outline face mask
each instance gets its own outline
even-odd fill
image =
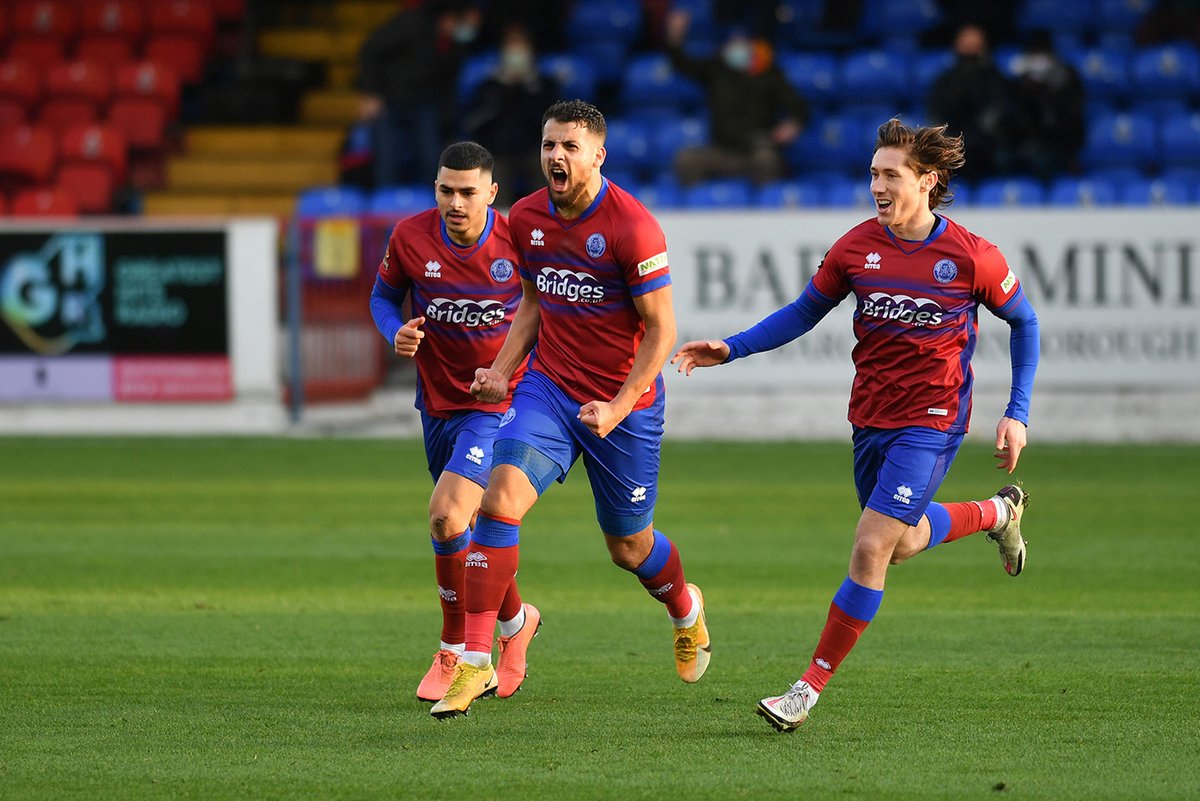
[[[749,68],[752,56],[752,52],[750,46],[743,42],[733,42],[726,46],[723,51],[723,57],[725,62],[730,68],[741,71],[745,71]]]
[[[532,52],[528,49],[523,47],[515,47],[503,50],[501,61],[502,68],[505,72],[517,74],[527,74],[531,71],[533,64]]]
[[[455,25],[452,35],[452,37],[457,44],[466,44],[474,40],[478,30],[477,26],[473,23],[469,22],[460,22]]]

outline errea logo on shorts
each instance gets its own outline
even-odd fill
[[[545,246],[544,237],[544,232],[540,229],[536,228],[531,231],[530,246],[541,247]]]
[[[442,266],[435,260],[431,260],[425,263],[425,276],[431,278],[441,278],[440,273]]]
[[[881,270],[881,255],[876,252],[871,252],[866,257],[864,265],[864,269],[871,270]]]
[[[662,252],[642,261],[637,265],[637,269],[639,276],[644,276],[668,266],[667,252]]]
[[[487,556],[483,553],[478,551],[472,551],[467,554],[465,561],[465,567],[469,568],[474,567],[486,569],[488,568]]]
[[[892,499],[907,505],[911,505],[911,498],[913,494],[913,490],[909,487],[905,485],[899,485]]]
[[[477,445],[471,447],[466,454],[465,458],[478,465],[482,465],[482,461],[486,453]]]
[[[630,498],[632,503],[637,503],[644,502],[646,498],[646,488],[639,486],[632,491]]]

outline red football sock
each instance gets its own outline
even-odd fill
[[[498,615],[498,619],[504,621],[512,620],[520,613],[522,606],[522,600],[518,589],[515,575],[509,586],[500,605]]]
[[[663,567],[650,577],[643,577],[643,572],[641,567],[634,571],[650,595],[665,605],[670,616],[678,619],[686,617],[692,610],[692,598],[687,589],[686,581],[678,550],[672,542],[659,532],[655,532],[656,540],[655,549],[670,546]],[[656,553],[652,549],[643,566],[655,559]]]
[[[862,633],[868,625],[869,621],[855,618],[842,611],[835,603],[831,604],[827,620],[811,662],[801,678],[818,692],[822,691],[843,660],[853,648]]]
[[[438,587],[443,618],[441,637],[442,642],[453,644],[463,643],[465,636],[464,583],[464,560],[470,544],[469,538],[460,551],[448,554],[435,553],[435,573]]]
[[[949,516],[950,522],[950,530],[942,542],[951,542],[971,534],[990,528],[995,525],[997,516],[995,506],[989,501],[977,502],[950,503],[942,504]]]
[[[514,587],[519,558],[518,531],[520,521],[479,513],[474,534],[474,540],[465,560],[465,633],[466,651],[473,652],[490,653],[498,614],[508,592]]]

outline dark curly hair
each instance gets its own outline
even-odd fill
[[[905,125],[896,117],[878,127],[874,148],[877,152],[880,148],[897,148],[907,151],[906,164],[919,175],[928,172],[936,173],[937,183],[931,190],[929,196],[929,206],[931,210],[951,203],[954,198],[949,189],[949,182],[954,172],[965,165],[965,153],[962,135],[952,136],[947,134],[948,125],[910,127]]]
[[[582,100],[557,101],[544,112],[542,119],[542,128],[551,119],[561,123],[575,122],[582,126],[586,127],[602,141],[606,138],[607,127],[604,115],[593,105]]]

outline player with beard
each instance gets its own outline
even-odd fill
[[[543,116],[541,159],[547,186],[515,203],[510,214],[514,242],[519,250],[523,297],[508,337],[491,366],[478,368],[471,392],[488,404],[502,398],[520,364],[533,353],[497,435],[493,467],[474,533],[476,563],[467,562],[467,647],[449,691],[431,711],[438,718],[464,714],[491,681],[491,632],[507,586],[517,568],[520,521],[550,483],[564,481],[573,463],[582,456],[594,497],[598,522],[614,564],[634,573],[651,596],[664,604],[673,624],[676,670],[685,683],[699,681],[709,663],[710,643],[700,590],[686,581],[677,548],[653,526],[664,412],[663,368],[676,334],[665,239],[659,224],[637,200],[601,175],[606,131],[605,117],[592,105],[577,100],[553,104]]]
[[[814,655],[802,677],[784,695],[762,699],[756,710],[780,731],[799,728],[834,673],[880,607],[888,564],[897,564],[932,547],[984,530],[998,546],[1002,565],[1012,577],[1022,572],[1027,554],[1020,524],[1029,499],[1022,487],[1008,484],[989,500],[941,504],[931,502],[967,431],[971,408],[972,368],[979,304],[1009,324],[1012,378],[1009,404],[995,431],[997,466],[1013,473],[1026,440],[1030,395],[1039,354],[1037,318],[1018,281],[995,246],[933,210],[948,202],[949,177],[964,164],[962,138],[946,136],[946,126],[911,128],[894,119],[878,128],[870,174],[877,215],[852,229],[835,243],[799,299],[747,330],[722,341],[692,341],[682,346],[672,359],[684,373],[776,348],[806,333],[847,295],[854,294],[855,376],[848,412],[853,431],[855,484],[861,509],[847,577],[834,597]]]
[[[464,564],[473,556],[471,523],[487,483],[493,452],[493,441],[501,416],[509,407],[509,387],[487,402],[477,401],[469,392],[475,365],[498,354],[522,295],[516,269],[517,256],[506,219],[491,207],[499,187],[492,180],[493,157],[485,148],[471,141],[451,145],[442,153],[434,187],[438,207],[400,221],[395,225],[377,275],[369,306],[378,329],[400,357],[415,359],[418,379],[415,405],[421,412],[428,468],[436,485],[429,503],[429,520],[443,620],[440,646],[416,693],[419,699],[437,703],[449,686],[465,647]],[[516,692],[526,675],[526,651],[541,622],[537,608],[522,603],[514,578],[506,584],[500,612],[499,670],[486,690],[505,698]],[[402,307],[408,294],[416,315],[405,322]],[[519,364],[513,372],[514,384],[524,366]]]

